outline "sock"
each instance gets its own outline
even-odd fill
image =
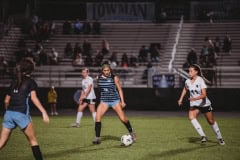
[[[198,119],[195,119],[191,120],[191,122],[194,127],[198,133],[202,138],[202,136],[206,137],[205,133],[204,133],[202,128],[198,121],[196,120]]]
[[[37,145],[38,146],[32,146],[32,151],[35,158],[35,160],[42,160],[43,159],[42,156],[40,149],[41,148]]]
[[[93,113],[92,114],[93,120],[95,123],[96,116],[96,112],[95,112]]]
[[[213,129],[218,139],[222,139],[222,136],[220,130],[216,121],[215,122],[212,126]]]
[[[123,121],[123,123],[127,129],[128,129],[129,133],[133,132],[133,130],[131,126],[130,121],[127,121],[125,124]]]
[[[95,122],[95,134],[98,139],[100,137],[101,127],[101,122]]]
[[[77,114],[76,123],[80,124],[81,119],[83,115],[83,112],[78,112]]]

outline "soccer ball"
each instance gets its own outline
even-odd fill
[[[128,146],[132,144],[133,142],[131,135],[123,135],[121,138],[121,144],[124,146]]]

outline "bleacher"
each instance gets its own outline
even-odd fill
[[[226,54],[222,51],[220,52],[220,56],[218,56],[217,61],[217,66],[213,69],[216,69],[218,78],[218,85],[213,87],[228,88],[233,88],[240,87],[240,68],[239,64],[240,58],[240,32],[239,27],[240,29],[240,23],[185,23],[184,22],[183,26],[175,60],[174,65],[175,68],[182,68],[183,64],[186,60],[187,55],[191,48],[195,48],[199,58],[202,47],[204,43],[204,37],[208,36],[214,41],[216,36],[220,37],[222,43],[223,45],[223,41],[224,37],[228,32],[232,40],[232,51],[230,55]]]
[[[111,52],[117,51],[118,61],[120,61],[123,53],[132,54],[138,56],[139,49],[143,45],[149,46],[150,43],[161,43],[162,47],[160,58],[160,62],[153,64],[158,74],[168,73],[168,66],[178,27],[178,23],[155,24],[153,23],[102,23],[102,35],[88,35],[76,34],[62,35],[62,23],[58,22],[56,26],[56,34],[49,39],[49,41],[43,43],[46,52],[49,53],[51,48],[53,47],[57,50],[61,57],[63,57],[64,48],[67,42],[71,42],[73,46],[78,41],[81,45],[84,39],[88,39],[92,45],[93,51],[101,49],[101,41],[105,39],[109,40]],[[218,87],[227,88],[235,88],[240,86],[239,64],[240,56],[239,52],[240,48],[238,45],[240,41],[240,31],[237,29],[240,27],[240,23],[215,23],[211,24],[207,23],[184,23],[182,29],[181,34],[174,63],[174,68],[182,68],[182,65],[185,61],[187,54],[191,48],[195,48],[199,56],[203,41],[205,36],[210,36],[213,40],[218,35],[222,40],[226,32],[230,33],[233,43],[233,49],[231,55],[222,55],[217,59]],[[61,87],[80,87],[80,67],[72,66],[71,59],[62,58],[60,64],[56,66],[40,66],[36,68],[36,71],[33,75],[40,87],[48,87],[52,84]],[[147,87],[147,83],[145,79],[143,81],[142,77],[143,73],[146,68],[146,64],[141,64],[136,68],[132,68],[130,67],[126,69],[119,67],[116,70],[122,79],[123,87]],[[1,40],[0,48],[1,54],[5,56],[7,60],[15,59],[13,54],[17,49],[17,41],[22,37],[27,37],[23,35],[19,27],[12,27],[8,35]],[[93,77],[99,73],[99,68],[93,68],[89,68]],[[9,79],[1,78],[0,86],[5,86],[9,83]],[[33,48],[35,44],[35,40],[27,40],[27,46]],[[175,78],[175,87],[179,87],[179,77],[176,73]],[[95,56],[96,52],[93,52],[93,57]]]

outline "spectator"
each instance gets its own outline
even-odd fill
[[[110,51],[110,46],[109,42],[105,39],[103,39],[102,42],[102,50],[101,51],[103,55],[107,55]]]
[[[223,51],[228,54],[230,55],[231,54],[232,46],[232,41],[230,35],[226,34],[226,35],[223,42]]]
[[[159,58],[160,54],[159,55],[160,50],[160,46],[159,46],[155,43],[151,43],[150,46],[149,53],[150,51],[151,61],[154,62],[159,62]]]
[[[117,67],[118,62],[117,59],[117,52],[112,52],[112,54],[110,58],[109,59],[110,61],[113,65],[113,67],[115,63]]]
[[[82,29],[84,34],[90,34],[91,30],[91,26],[89,22],[90,21],[86,21],[85,23],[84,21],[83,28]]]
[[[82,56],[83,55],[79,54],[77,55],[76,56],[73,62],[74,67],[75,66],[84,66],[84,59],[83,61]]]
[[[142,45],[144,46],[141,46],[138,57],[140,63],[141,62],[147,62],[148,54],[148,49],[147,51],[146,46]]]
[[[93,60],[91,55],[87,55],[85,59],[85,62],[84,62],[86,66],[93,66]]]
[[[200,59],[201,63],[206,63],[207,61],[207,59],[209,55],[209,51],[207,46],[205,45],[204,45],[201,50],[201,52]]]
[[[83,26],[81,22],[80,23],[79,19],[76,19],[75,23],[74,21],[74,25],[73,29],[74,27],[74,31],[76,34],[80,34],[78,33],[82,32]]]
[[[128,57],[126,53],[125,52],[122,56],[121,61],[121,66],[124,67],[128,67],[129,65]]]
[[[197,64],[197,54],[194,48],[191,48],[191,49],[187,56],[187,60],[188,64]]]
[[[134,57],[133,53],[130,57],[129,64],[129,66],[133,67],[137,67],[137,59],[135,55]]]
[[[101,34],[101,23],[97,20],[93,22],[92,28],[93,34],[99,34],[97,35]]]
[[[51,21],[50,24],[50,29],[51,35],[54,35],[56,32],[56,23],[53,21]]]
[[[48,63],[48,57],[45,51],[44,50],[44,49],[40,52],[39,57],[40,65],[47,65]]]
[[[215,51],[217,56],[219,56],[219,55],[221,48],[221,42],[219,37],[218,35],[215,39],[214,46]]]
[[[70,42],[69,41],[66,45],[65,49],[64,50],[64,56],[67,58],[73,58],[73,50],[72,46]]]
[[[74,59],[77,55],[82,54],[82,50],[80,45],[79,42],[76,42],[74,48]]]
[[[91,44],[88,40],[89,39],[85,39],[83,43],[83,47],[82,45],[83,51],[83,55],[87,55],[85,56],[91,55],[91,53],[92,49]]]
[[[52,48],[49,58],[50,60],[50,64],[53,65],[57,65],[58,63],[58,52],[54,49],[56,48]]]
[[[48,93],[48,102],[51,110],[51,114],[52,116],[55,115],[57,116],[58,114],[56,107],[57,101],[57,93],[54,86],[52,86]]]
[[[102,53],[103,52],[101,52],[97,50],[97,54],[95,58],[95,66],[101,66],[102,64],[103,59],[104,57]]]
[[[62,33],[65,34],[70,34],[72,30],[72,26],[70,21],[65,21],[63,24]]]

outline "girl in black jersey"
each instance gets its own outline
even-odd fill
[[[30,98],[32,101],[42,114],[43,120],[45,123],[49,123],[49,118],[47,113],[41,104],[38,98],[36,93],[37,85],[35,81],[29,76],[34,69],[34,62],[30,59],[25,58],[17,66],[17,80],[12,83],[6,96],[4,101],[5,105],[6,113],[5,111],[4,117],[0,140],[0,150],[3,148],[10,136],[12,130],[18,127],[21,129],[26,136],[28,140],[30,145],[31,145],[33,154],[36,160],[43,160],[42,156],[37,140],[35,136],[33,125],[31,118],[29,114],[29,104],[28,102]]]
[[[111,69],[109,65],[110,64],[103,64],[102,69],[102,73],[98,78],[98,86],[100,90],[100,103],[98,106],[96,115],[95,130],[95,139],[92,144],[99,144],[101,143],[100,139],[101,125],[101,119],[105,113],[109,108],[112,108],[117,114],[119,118],[126,127],[131,135],[134,142],[135,140],[136,142],[136,136],[133,130],[129,121],[126,117],[124,111],[123,113],[123,109],[126,105],[125,103],[122,89],[120,85],[119,78],[111,73]]]

